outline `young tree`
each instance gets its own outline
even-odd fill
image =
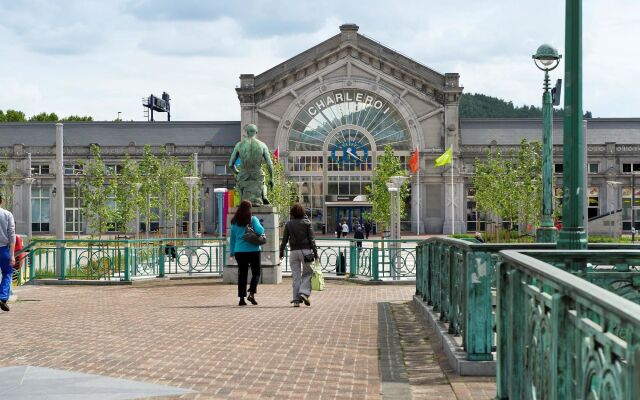
[[[499,218],[503,221],[511,223],[517,220],[520,226],[527,223],[538,224],[540,220],[542,193],[541,164],[541,146],[538,142],[528,143],[524,138],[517,154],[511,152],[505,157],[500,152],[488,153],[485,161],[476,160],[473,180],[477,209]]]
[[[106,232],[113,221],[113,208],[109,203],[109,198],[111,194],[111,186],[107,184],[107,172],[106,167],[101,157],[100,148],[96,145],[92,145],[90,150],[91,154],[91,159],[85,163],[83,170],[84,174],[80,176],[79,187],[79,194],[82,199],[81,208],[84,216],[89,222],[89,226],[93,231],[98,233],[99,239]]]
[[[407,171],[403,168],[399,158],[395,156],[392,146],[386,145],[384,149],[384,153],[378,157],[378,161],[375,167],[371,185],[366,187],[368,198],[372,205],[371,218],[381,225],[381,234],[389,227],[391,218],[390,211],[391,206],[390,195],[387,184],[392,176],[407,176]],[[400,200],[401,215],[405,214],[406,204],[406,200],[409,195],[409,181],[406,180],[400,190],[401,202]]]
[[[115,197],[114,222],[117,231],[126,232],[131,222],[135,219],[138,208],[140,194],[137,192],[136,184],[140,182],[138,163],[126,154],[119,174],[111,177],[111,185],[110,189]]]
[[[280,217],[280,227],[289,219],[289,213],[291,206],[297,202],[298,198],[295,184],[287,179],[284,170],[284,164],[275,159],[275,157],[271,155],[273,166],[273,186],[269,186],[269,176],[266,165],[262,166],[265,177],[265,183],[267,186],[267,199],[271,205],[275,206]]]
[[[7,159],[0,161],[0,194],[2,195],[3,203],[3,207],[10,211],[13,209],[14,197],[14,186],[23,178],[11,172]]]
[[[142,183],[139,193],[140,193],[138,206],[140,207],[140,210],[144,210],[146,231],[149,232],[151,219],[159,216],[153,214],[153,209],[159,207],[160,181],[159,183],[160,171],[160,160],[153,154],[149,145],[144,145],[143,157],[139,165],[140,182]]]
[[[163,207],[161,213],[165,221],[174,220],[179,221],[179,217],[189,210],[189,197],[188,188],[182,178],[188,175],[186,166],[183,166],[175,156],[169,156],[164,153],[160,160],[159,181],[159,185],[161,189]]]

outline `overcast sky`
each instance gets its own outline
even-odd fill
[[[564,53],[564,2],[560,0],[508,0],[322,1],[111,0],[107,1],[71,0],[0,0],[0,109],[17,108],[30,115],[45,111],[65,116],[71,114],[90,115],[99,120],[114,120],[120,110],[125,120],[143,120],[142,97],[167,91],[172,97],[172,120],[239,120],[239,104],[234,90],[241,73],[259,73],[338,33],[339,25],[346,22],[359,24],[360,32],[440,72],[458,72],[467,93],[477,92],[510,100],[519,105],[540,103],[543,74],[534,67],[531,56],[540,44],[548,42]],[[584,107],[598,117],[640,117],[640,50],[640,0],[584,0]],[[561,78],[565,67],[561,64],[551,79]]]

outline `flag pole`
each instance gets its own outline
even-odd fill
[[[417,176],[417,209],[418,207],[417,214],[417,219],[418,217],[417,225],[417,234],[420,235],[420,215],[421,211],[420,204],[420,183],[419,176],[420,178],[419,170],[420,172],[420,168],[418,165]]]
[[[454,223],[454,183],[453,178],[454,158],[452,153],[451,164],[451,219],[452,235],[455,234]],[[451,148],[451,154],[452,152],[452,146]]]

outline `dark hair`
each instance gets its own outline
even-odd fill
[[[299,219],[304,218],[305,214],[304,209],[300,203],[295,203],[291,208],[290,213],[291,217],[295,219]]]
[[[251,202],[246,200],[242,200],[235,214],[231,220],[231,223],[240,226],[245,226],[251,223],[252,215],[252,207]]]

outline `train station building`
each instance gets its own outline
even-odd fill
[[[419,152],[420,174],[411,176],[411,194],[402,230],[416,232],[420,220],[420,233],[445,233],[484,230],[484,217],[476,211],[472,184],[473,163],[492,149],[516,149],[523,137],[531,141],[542,141],[542,123],[540,119],[460,119],[459,103],[463,90],[458,73],[437,72],[359,33],[356,24],[344,24],[336,35],[266,71],[242,71],[237,89],[240,121],[184,122],[98,122],[65,124],[65,160],[88,159],[90,144],[99,144],[106,164],[116,166],[125,156],[140,157],[146,143],[157,153],[163,150],[187,162],[192,153],[197,153],[203,180],[199,218],[203,232],[214,234],[217,220],[213,193],[216,188],[233,188],[233,176],[226,167],[233,145],[242,138],[242,126],[251,123],[258,125],[258,137],[272,149],[277,149],[289,179],[297,184],[299,194],[316,229],[332,231],[338,221],[345,220],[350,224],[362,223],[363,216],[371,206],[367,199],[365,187],[370,184],[378,156],[390,145],[405,166],[415,150]],[[631,197],[640,198],[640,190],[634,195],[633,171],[640,171],[640,119],[595,118],[586,120],[588,215],[595,216],[623,208],[623,229],[631,230]],[[16,182],[14,207],[19,233],[26,230],[26,207],[31,201],[33,234],[52,232],[57,215],[53,214],[55,141],[55,127],[47,123],[0,123],[0,157],[8,159],[11,172],[26,176],[27,153],[31,154],[35,180],[28,194],[26,184]],[[65,210],[68,232],[86,232],[86,224],[79,216],[80,199],[74,197],[74,162],[69,160]],[[556,186],[562,186],[562,120],[554,121]],[[454,151],[453,169],[434,167],[434,160],[451,146]]]

